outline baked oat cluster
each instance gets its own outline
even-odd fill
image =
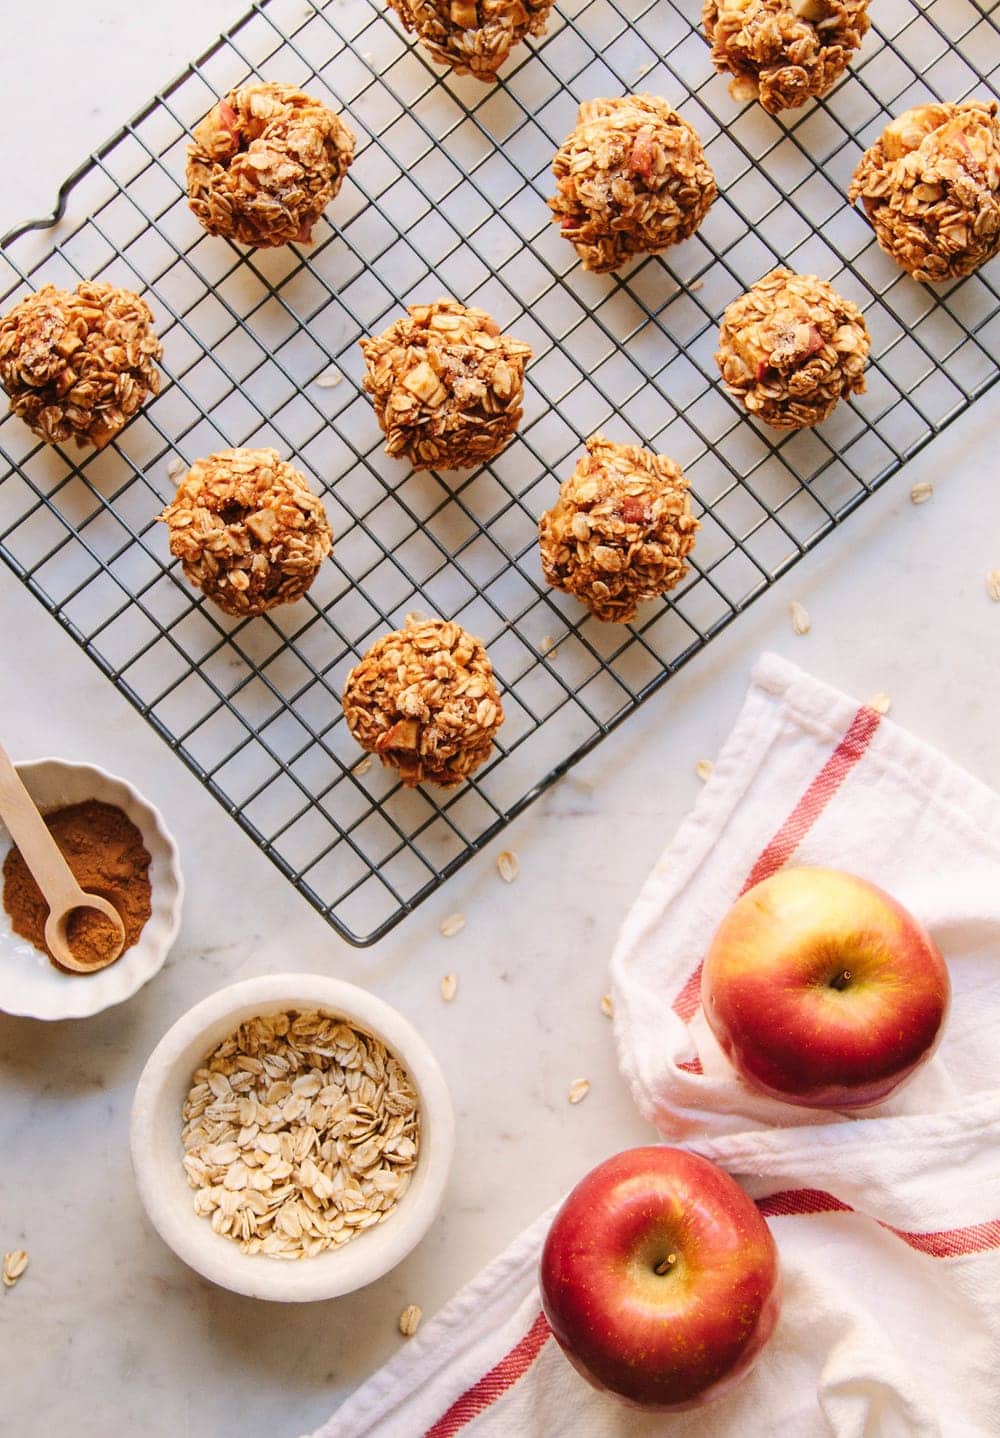
[[[586,271],[607,272],[619,268],[637,254],[659,252],[695,233],[717,194],[713,173],[705,158],[697,132],[665,101],[649,93],[586,101],[579,107],[577,125],[556,153],[553,164],[558,193],[547,202],[565,237],[572,242]]]
[[[529,35],[539,35],[544,32],[553,0],[412,0],[389,0],[407,31],[416,33],[435,61],[461,74],[471,74],[486,82],[492,82],[513,47]]]
[[[186,176],[189,206],[209,234],[226,236],[250,247],[274,247],[294,241],[310,243],[313,226],[339,191],[353,157],[355,138],[348,126],[325,105],[287,84],[261,83],[235,89],[219,102],[193,131],[193,143],[189,146]]]
[[[933,282],[965,277],[1000,251],[1000,123],[997,100],[946,104],[927,104],[908,110],[888,125],[879,140],[863,154],[849,189],[851,203],[861,200],[882,249],[916,279]]]
[[[539,527],[542,568],[548,583],[581,599],[596,618],[608,622],[626,622],[634,618],[639,602],[656,597],[675,587],[689,570],[684,560],[693,548],[699,523],[691,512],[688,483],[675,461],[639,446],[614,443],[597,433],[587,440],[587,453],[578,462],[572,475],[562,484],[556,504],[542,516]]]
[[[731,74],[730,92],[737,101],[757,100],[771,114],[803,105],[808,99],[825,95],[842,75],[869,28],[868,0],[703,0],[702,21],[717,71]]]
[[[366,364],[364,387],[372,396],[377,418],[386,436],[386,454],[408,458],[414,469],[470,468],[494,458],[514,435],[523,412],[523,381],[525,365],[531,356],[530,346],[502,333],[494,320],[482,310],[467,307],[449,298],[431,304],[410,306],[406,316],[395,321],[380,335],[360,341]]]
[[[504,717],[493,669],[482,642],[453,622],[408,616],[405,627],[379,638],[347,677],[343,698],[346,720],[354,738],[364,748],[398,770],[403,783],[411,787],[428,780],[448,789],[460,783],[484,763]]]
[[[223,451],[196,462],[179,483],[175,499],[158,517],[169,526],[169,549],[181,562],[186,577],[228,614],[240,617],[259,614],[275,606],[301,598],[332,549],[333,537],[322,502],[312,491],[304,476],[270,449],[237,449]]]
[[[0,381],[9,396],[10,409],[50,444],[73,439],[80,448],[88,444],[100,449],[109,443],[160,385],[155,363],[162,355],[162,345],[152,330],[152,315],[146,303],[132,292],[106,283],[85,281],[69,292],[48,284],[19,302],[0,322]]]
[[[750,413],[776,429],[795,429],[813,426],[829,416],[840,399],[865,390],[864,370],[871,342],[863,316],[854,304],[844,299],[824,280],[779,268],[765,276],[724,310],[716,359],[726,388]]]

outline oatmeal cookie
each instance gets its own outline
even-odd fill
[[[648,93],[587,101],[579,107],[577,125],[556,153],[553,164],[558,193],[547,202],[565,237],[574,245],[585,269],[598,272],[617,270],[637,254],[659,252],[695,233],[717,194],[713,173],[705,158],[697,132],[665,101]]]
[[[344,713],[353,737],[365,749],[377,755],[385,765],[397,768],[404,785],[413,786],[428,780],[448,789],[462,782],[485,762],[504,716],[492,666],[482,642],[455,623],[433,618],[419,619],[410,616],[402,630],[394,631],[377,640],[347,677],[343,698]]]
[[[702,24],[711,48],[711,59],[719,73],[731,73],[730,92],[736,101],[758,100],[765,110],[773,114],[803,105],[808,99],[826,95],[847,68],[870,26],[866,0],[703,0]]]
[[[366,364],[365,389],[371,394],[376,414],[386,438],[386,454],[408,458],[414,469],[470,468],[494,458],[511,439],[523,414],[523,372],[531,354],[530,346],[501,333],[495,321],[482,310],[466,307],[449,298],[428,305],[410,306],[406,316],[395,321],[382,334],[360,341]]]
[[[149,397],[159,391],[159,375],[154,363],[162,356],[162,345],[152,330],[152,316],[146,303],[132,292],[104,282],[83,282],[70,292],[49,284],[19,302],[0,322],[0,379],[10,399],[10,409],[50,444],[73,439],[80,448],[88,444],[100,449],[112,440]]]
[[[492,82],[511,50],[528,35],[542,35],[554,0],[412,0],[388,0],[408,32],[415,32],[436,62],[449,67],[459,74],[470,74],[485,82]]]
[[[914,278],[933,283],[967,276],[1000,251],[1000,123],[997,100],[946,104],[927,104],[908,110],[888,125],[877,142],[863,154],[848,192],[852,203],[860,199],[882,249]]]
[[[209,234],[226,236],[249,247],[275,247],[294,241],[310,243],[313,226],[340,189],[354,154],[355,137],[347,125],[321,102],[286,84],[260,83],[237,88],[216,105],[193,131],[193,143],[189,146],[186,175],[189,206]]]
[[[542,567],[547,582],[579,598],[598,619],[608,622],[625,622],[634,618],[639,602],[659,596],[675,587],[689,570],[684,560],[694,546],[699,521],[692,515],[687,481],[675,461],[639,446],[614,443],[597,433],[587,440],[587,453],[578,462],[572,475],[562,484],[556,504],[542,516],[539,527]]]
[[[769,273],[725,309],[721,324],[717,360],[726,389],[743,403],[748,412],[778,430],[810,427],[829,417],[839,400],[865,390],[864,370],[870,347],[870,337],[862,314],[854,304],[842,298],[826,281],[780,268]]]
[[[275,606],[296,600],[306,592],[332,548],[333,537],[321,499],[312,492],[304,476],[270,449],[255,450],[239,448],[222,451],[196,462],[179,483],[175,499],[158,517],[169,526],[169,549],[181,562],[186,577],[228,614],[240,617],[259,614]]]

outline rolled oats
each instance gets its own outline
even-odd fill
[[[706,782],[713,772],[713,762],[706,759],[703,759],[698,761],[695,767],[695,771],[697,776],[702,782]]]
[[[154,363],[162,356],[162,345],[152,330],[152,315],[146,303],[131,291],[102,282],[83,281],[71,292],[47,284],[15,305],[0,321],[0,380],[9,397],[10,410],[50,444],[73,439],[78,446],[104,447],[117,435],[147,399],[159,391],[159,374]]]
[[[869,701],[868,707],[880,714],[884,715],[888,713],[891,707],[891,698],[887,693],[879,692],[872,697]]]
[[[195,129],[188,151],[187,186],[190,209],[210,234],[224,235],[246,245],[261,247],[310,242],[312,228],[340,189],[354,154],[355,137],[347,125],[323,104],[287,84],[258,83],[232,90]]]
[[[317,376],[314,381],[317,387],[322,388],[332,388],[337,386],[342,383],[344,377],[340,370],[334,365],[331,365]]]
[[[740,102],[756,99],[771,114],[803,105],[809,98],[824,96],[842,75],[870,26],[866,0],[703,0],[702,21],[716,70],[731,75],[730,94]]]
[[[447,788],[459,784],[485,762],[504,717],[492,666],[482,643],[455,623],[434,619],[408,620],[405,627],[379,638],[348,676],[342,702],[350,731],[359,744],[399,771],[403,783],[412,786],[427,780]]]
[[[922,504],[928,501],[932,498],[934,490],[933,484],[927,480],[914,484],[910,491],[910,498],[912,503],[916,505]]]
[[[509,885],[515,881],[519,873],[519,860],[517,854],[510,850],[504,850],[497,856],[497,868],[500,878]]]
[[[513,47],[527,35],[541,35],[545,30],[553,0],[390,0],[406,30],[417,34],[435,61],[451,68],[458,74],[471,74],[485,82],[492,82]]]
[[[366,365],[364,388],[371,394],[378,421],[386,437],[386,454],[408,458],[413,468],[471,468],[496,456],[513,436],[522,417],[524,368],[531,356],[530,346],[501,333],[498,324],[483,311],[443,298],[429,305],[413,305],[381,334],[360,341]]]
[[[689,570],[683,561],[693,548],[699,521],[692,516],[686,478],[673,460],[638,446],[617,444],[596,433],[587,442],[587,453],[578,462],[572,475],[562,484],[556,504],[541,516],[539,531],[542,569],[547,582],[579,598],[599,620],[622,623],[634,618],[639,602],[662,594],[676,586]]]
[[[399,1331],[405,1337],[412,1337],[417,1331],[422,1319],[422,1310],[418,1305],[410,1304],[401,1313],[398,1322]]]
[[[460,913],[453,913],[445,918],[440,925],[440,931],[442,935],[447,938],[453,937],[465,927],[466,921],[465,916]]]
[[[1000,251],[1000,122],[997,99],[968,101],[960,104],[925,104],[906,111],[887,126],[879,139],[863,154],[850,185],[849,198],[853,204],[860,199],[882,249],[915,279],[931,283],[967,276]]]
[[[986,576],[986,582],[987,592],[991,600],[995,602],[1000,602],[1000,569],[995,569],[988,572]]]
[[[19,1249],[4,1253],[2,1263],[2,1280],[5,1287],[12,1287],[19,1280],[26,1270],[29,1261],[27,1252]]]
[[[553,163],[557,192],[548,204],[565,237],[572,242],[585,269],[598,272],[616,270],[637,254],[659,252],[695,233],[718,191],[696,131],[665,101],[651,94],[589,100],[580,105],[576,126],[556,153]]]
[[[441,997],[447,1003],[452,1002],[456,995],[458,982],[456,973],[449,973],[442,978],[440,986]]]
[[[608,1018],[613,1018],[614,1012],[612,994],[609,992],[603,995],[600,1001],[601,1012]]]
[[[865,390],[864,370],[870,347],[870,337],[862,314],[854,304],[842,298],[825,280],[779,268],[770,272],[724,310],[716,359],[726,388],[754,416],[776,429],[796,429],[815,425],[828,417],[840,399]]]
[[[567,1094],[568,1100],[570,1104],[575,1105],[581,1102],[588,1095],[590,1088],[590,1081],[584,1078],[580,1078],[573,1081],[570,1085]]]
[[[302,597],[332,549],[333,537],[321,499],[313,493],[302,474],[280,458],[276,450],[230,449],[196,462],[179,484],[174,501],[158,517],[168,525],[170,553],[180,559],[186,577],[228,613],[239,616],[252,615]]]
[[[315,1011],[292,1011],[247,1020],[220,1044],[195,1073],[182,1110],[185,1175],[194,1193],[194,1211],[210,1221],[215,1231],[236,1241],[244,1252],[295,1261],[343,1245],[359,1233],[386,1220],[407,1190],[419,1157],[420,1123],[417,1094],[404,1068],[379,1040],[340,1018]]]
[[[793,632],[797,635],[801,636],[811,632],[811,620],[807,610],[799,601],[790,601],[789,608]]]

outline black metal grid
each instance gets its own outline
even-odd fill
[[[570,0],[553,13],[546,39],[519,50],[496,87],[438,72],[377,5],[361,0],[263,0],[65,182],[56,215],[9,234],[0,253],[1,308],[42,283],[104,277],[146,295],[165,345],[162,392],[102,454],[41,445],[17,419],[0,420],[0,553],[12,568],[316,908],[352,943],[379,939],[999,377],[1000,321],[997,262],[958,285],[920,287],[892,266],[844,195],[859,154],[892,115],[921,100],[993,94],[1000,69],[1000,29],[992,12],[963,0],[881,0],[858,63],[827,100],[779,120],[730,100],[691,13],[669,0]],[[469,475],[414,474],[381,452],[382,437],[362,388],[358,338],[387,324],[404,304],[449,293],[483,308],[535,350],[520,435],[495,462]],[[586,275],[548,217],[549,165],[583,98],[644,88],[668,97],[699,130],[721,192],[698,236],[615,277]],[[299,461],[323,489],[336,536],[334,557],[301,603],[254,620],[229,622],[184,584],[154,517],[173,490],[168,471],[222,446],[271,444]],[[344,111],[360,141],[351,174],[310,247],[248,253],[203,234],[186,208],[182,187],[187,133],[223,92],[252,75],[295,83]],[[703,524],[688,581],[629,627],[602,626],[541,582],[535,525],[595,429],[666,451],[687,469]],[[493,761],[456,794],[403,790],[389,772],[360,760],[339,713],[345,673],[377,635],[415,609],[452,616],[485,639],[504,690],[505,721]],[[712,352],[723,306],[777,262],[826,277],[864,309],[874,343],[867,390],[818,429],[778,438],[755,427],[719,388]]]

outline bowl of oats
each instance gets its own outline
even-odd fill
[[[291,974],[248,979],[209,996],[181,1017],[154,1048],[137,1085],[131,1116],[131,1156],[139,1194],[151,1223],[176,1254],[203,1277],[234,1292],[272,1301],[305,1302],[345,1295],[382,1277],[416,1247],[440,1209],[453,1151],[454,1123],[450,1097],[435,1057],[413,1026],[390,1005],[359,987],[321,975]]]

